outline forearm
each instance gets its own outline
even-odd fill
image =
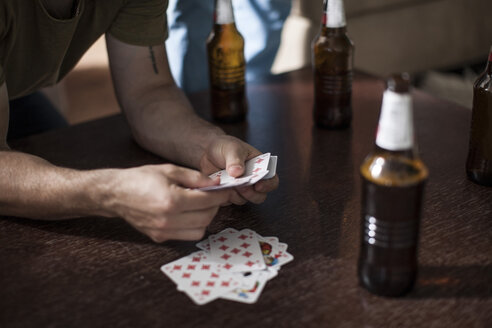
[[[197,116],[183,93],[175,84],[169,68],[166,52],[164,45],[144,47],[125,44],[108,34],[106,38],[112,78],[117,98],[122,109],[127,117],[136,141],[143,147],[165,158],[190,167],[198,168],[205,149],[217,136],[224,135],[223,131],[201,119]]]
[[[13,151],[0,151],[0,210],[0,214],[38,219],[58,219],[94,215],[111,216],[110,212],[105,205],[109,198],[109,182],[112,170],[81,171],[57,167],[38,157]]]
[[[198,168],[201,157],[212,139],[224,134],[222,130],[200,118],[196,115],[182,91],[173,85],[159,87],[145,95],[146,102],[131,102],[132,108],[125,111],[135,139],[141,146],[165,158],[190,167]]]

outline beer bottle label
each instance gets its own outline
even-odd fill
[[[418,235],[418,228],[419,220],[412,220],[398,221],[400,220],[386,221],[380,220],[370,215],[364,215],[364,232],[363,237],[365,242],[372,245],[384,248],[402,249],[416,246]]]
[[[244,77],[245,75],[244,66],[228,67],[221,67],[216,63],[211,63],[211,85],[215,88],[224,90],[233,89],[245,85],[245,81]]]
[[[228,51],[218,48],[213,53],[213,54],[209,59],[211,83],[213,87],[224,90],[236,88],[245,84],[245,61],[242,49],[228,49]]]
[[[414,143],[413,119],[412,110],[412,97],[408,94],[401,94],[387,89],[384,93],[376,140],[376,145],[384,149],[392,151],[408,150],[412,148]]]
[[[234,20],[233,9],[232,5],[231,0],[217,0],[215,14],[214,18],[216,24],[230,24],[235,22]]]
[[[323,18],[323,25],[329,28],[338,28],[346,26],[346,22],[344,8],[343,0],[327,0],[325,11]]]

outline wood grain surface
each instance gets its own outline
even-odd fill
[[[470,111],[417,90],[413,91],[416,128],[421,156],[431,172],[425,195],[420,238],[419,279],[413,291],[403,298],[385,298],[372,295],[358,286],[355,269],[359,246],[360,199],[360,180],[358,169],[364,157],[372,149],[384,86],[381,80],[362,74],[356,74],[353,87],[353,123],[351,129],[339,131],[321,130],[313,126],[312,113],[313,97],[311,71],[306,69],[248,85],[250,111],[246,123],[221,126],[229,133],[240,137],[263,151],[278,155],[279,188],[261,205],[232,206],[221,209],[207,232],[215,233],[227,227],[253,229],[262,235],[278,236],[296,258],[280,270],[279,275],[268,283],[257,303],[250,305],[218,300],[204,306],[197,306],[159,271],[160,266],[195,251],[194,242],[153,243],[121,220],[90,217],[66,221],[41,222],[18,218],[0,218],[0,327],[348,327],[492,327],[492,189],[476,185],[466,179],[465,171]],[[115,116],[20,140],[12,145],[14,149],[38,155],[58,165],[81,169],[108,167],[128,167],[165,161],[141,149],[132,141],[128,127],[122,116]],[[192,95],[192,103],[203,116],[208,117],[208,94]]]

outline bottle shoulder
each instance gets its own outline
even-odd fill
[[[239,50],[244,48],[244,38],[235,27],[235,24],[226,24],[229,25],[234,25],[234,26],[228,26],[222,25],[218,26],[216,24],[209,35],[206,42],[208,47],[214,47],[232,49],[239,49]]]
[[[479,75],[474,84],[474,89],[483,89],[492,92],[492,75],[487,73],[487,71],[484,71],[483,73]]]
[[[354,44],[348,36],[347,34],[324,34],[321,32],[313,39],[312,46],[313,48],[321,50],[324,49],[328,49],[332,51],[348,52],[352,52],[354,48]]]
[[[408,153],[385,151],[387,152],[380,152],[376,151],[368,155],[363,162],[360,168],[360,172],[363,177],[370,181],[380,185],[391,186],[397,186],[401,187],[405,186],[409,186],[420,183],[428,178],[428,171],[426,167],[419,157],[415,155],[409,155]]]

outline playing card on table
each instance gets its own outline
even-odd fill
[[[244,231],[243,230],[235,233],[222,232],[209,237],[211,258],[222,264],[221,268],[230,272],[244,272],[256,270],[261,270],[266,267],[256,234],[252,230]]]
[[[178,285],[178,289],[184,292],[196,303],[200,305],[207,303],[219,297],[225,293],[233,289],[241,286],[241,277],[228,273],[221,272],[218,263],[209,260],[209,255],[202,251],[198,251],[175,261],[162,266],[160,270]]]
[[[225,169],[212,174],[209,177],[213,179],[219,176],[220,180],[220,184],[201,188],[198,190],[207,191],[218,190],[222,189],[242,186],[247,185],[252,185],[262,179],[273,177],[275,175],[277,160],[277,156],[271,156],[270,153],[265,153],[247,161],[246,160],[244,173],[241,177],[235,178],[230,176]]]
[[[263,256],[265,264],[270,268],[277,269],[277,270],[283,265],[293,260],[293,256],[287,252],[288,245],[284,243],[280,243],[277,237],[263,237],[257,234],[257,236]]]
[[[272,278],[270,276],[271,274],[267,271],[258,271],[253,274],[254,283],[251,288],[239,287],[232,290],[221,296],[221,298],[228,300],[236,301],[250,304],[256,302],[261,293],[265,286],[267,281]]]
[[[293,259],[292,254],[286,253],[287,245],[288,244],[280,243],[277,237],[263,237],[255,233],[256,234],[265,264],[268,267],[272,267],[278,269],[282,265],[289,262]],[[209,239],[205,239],[196,244],[197,247],[207,252],[210,252],[210,244]],[[232,234],[238,231],[232,228],[228,228],[220,232],[223,234]],[[246,229],[244,231],[251,231],[253,230]]]
[[[205,304],[218,298],[246,303],[255,303],[268,281],[276,276],[281,266],[293,260],[293,256],[287,252],[287,244],[279,242],[278,237],[264,237],[249,229],[238,231],[232,228],[228,228],[199,242],[195,245],[202,250],[162,266],[161,270],[178,285],[177,289],[184,292],[197,304]]]
[[[241,286],[240,288],[249,290],[250,289],[254,288],[255,285],[258,279],[258,275],[261,273],[266,273],[268,277],[268,280],[274,277],[278,274],[277,270],[270,268],[266,268],[268,269],[252,271],[244,272],[231,273],[234,275],[240,275]]]
[[[278,246],[277,253],[276,251],[273,255],[277,260],[277,264],[273,267],[281,267],[281,266],[290,262],[294,259],[293,255],[287,252],[287,244],[283,243],[279,243]]]
[[[279,253],[280,250],[278,246],[278,238],[274,237],[263,237],[257,234],[257,238],[259,242],[260,248],[261,249],[264,261],[268,268],[269,267],[275,267],[278,265],[278,261],[276,257],[273,255]]]
[[[210,242],[208,238],[197,243],[195,246],[202,250],[206,251],[206,252],[210,253]],[[239,231],[233,228],[227,228],[223,230],[219,233],[226,234],[235,233]]]

